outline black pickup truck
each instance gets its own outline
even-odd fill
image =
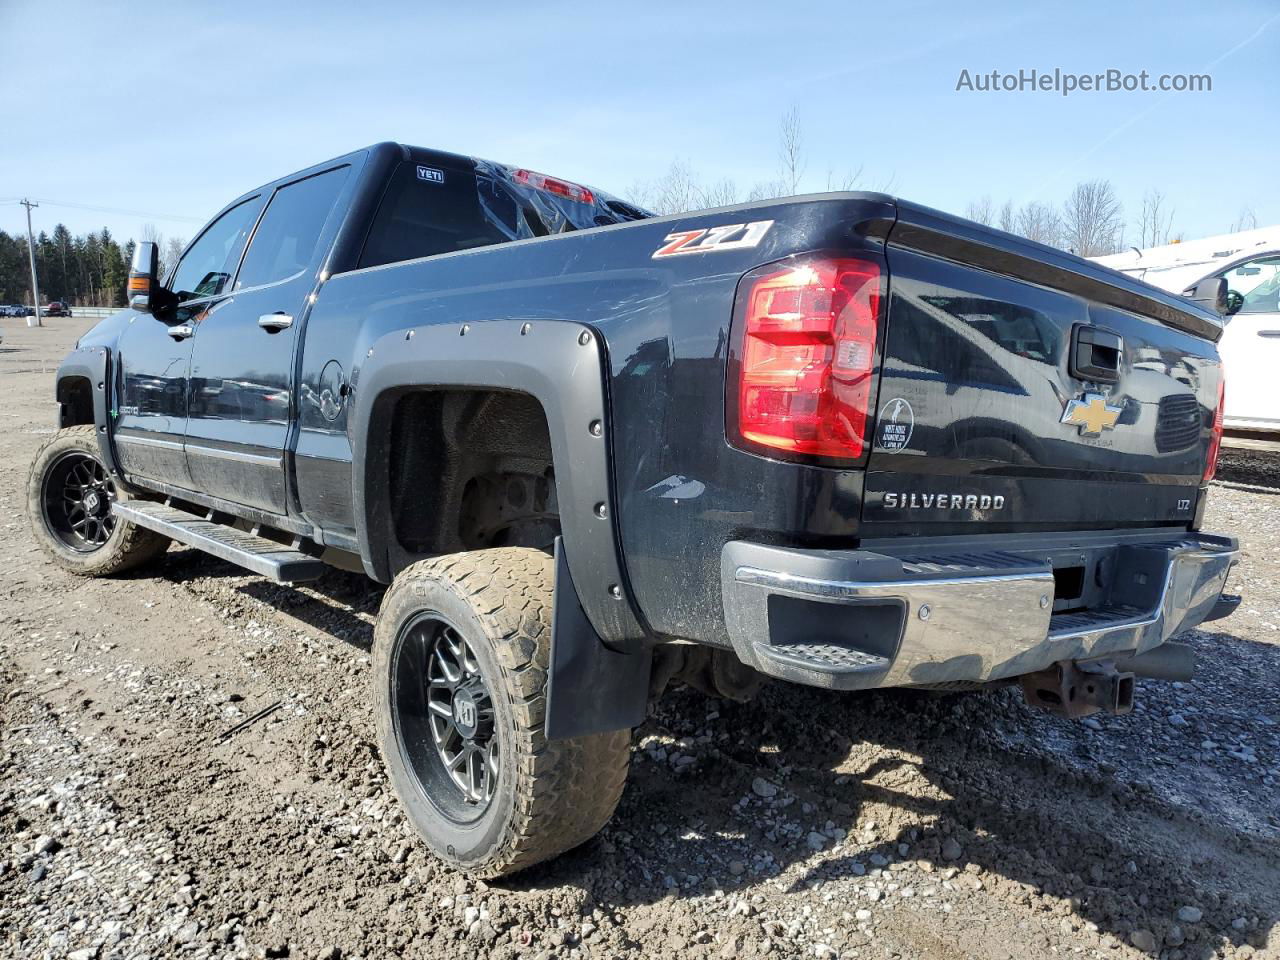
[[[855,192],[807,196],[658,218],[599,191],[520,168],[386,142],[253,189],[219,212],[162,279],[153,244],[140,243],[129,279],[130,306],[87,333],[57,372],[58,428],[32,465],[28,499],[36,536],[61,566],[83,575],[108,575],[156,558],[175,540],[285,582],[312,580],[334,565],[388,584],[374,636],[373,697],[387,769],[412,821],[439,856],[476,876],[505,875],[589,839],[607,821],[624,787],[631,729],[669,681],[743,699],[767,676],[837,690],[898,686],[958,689],[1020,682],[1028,702],[1071,716],[1130,707],[1135,677],[1189,677],[1194,657],[1170,636],[1230,612],[1239,599],[1221,595],[1238,546],[1199,529],[1223,423],[1215,290],[1198,305],[1064,253],[887,196]]]

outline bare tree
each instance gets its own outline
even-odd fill
[[[157,248],[159,277],[164,278],[176,264],[186,244],[185,239],[178,237],[166,237],[154,224],[148,223],[143,225],[140,235],[141,241],[155,243]]]
[[[1023,206],[1018,212],[1016,232],[1027,239],[1053,246],[1060,246],[1062,233],[1062,222],[1054,208],[1047,204],[1033,201]]]
[[[739,202],[739,193],[735,183],[731,179],[725,178],[705,188],[699,187],[697,191],[698,197],[698,206],[706,208],[710,208],[733,205]]]
[[[638,206],[663,215],[690,211],[702,207],[721,206],[790,196],[799,193],[807,165],[798,110],[794,106],[781,117],[779,129],[779,175],[776,179],[756,182],[743,198],[734,182],[727,178],[708,184],[703,182],[686,160],[675,160],[664,175],[652,181],[636,181],[625,193],[626,198]],[[839,178],[829,169],[827,177],[827,190],[851,190],[861,179],[864,169],[860,166]],[[891,177],[880,190],[888,191],[892,183]]]
[[[1173,209],[1167,205],[1165,196],[1158,189],[1151,189],[1146,192],[1137,224],[1139,246],[1143,248],[1165,245],[1171,242]]]
[[[628,199],[640,206],[662,215],[684,212],[696,209],[700,206],[700,190],[690,164],[684,160],[675,160],[665,174],[656,180],[634,184],[628,192]]]
[[[967,218],[983,225],[990,226],[995,225],[996,213],[993,201],[989,195],[984,195],[980,200],[971,202],[966,207],[965,214]]]
[[[848,171],[841,177],[837,178],[832,170],[828,169],[826,181],[826,188],[827,192],[854,190],[861,180],[864,168],[861,164],[856,170]]]
[[[754,183],[747,195],[747,202],[753,202],[778,198],[788,195],[787,185],[781,180],[773,180],[769,181],[761,181]]]
[[[1009,233],[1015,233],[1017,228],[1016,213],[1012,200],[1007,200],[1001,207],[998,214],[996,222],[999,229]]]
[[[639,208],[652,211],[654,191],[652,181],[635,180],[625,189],[620,192],[619,196]]]
[[[1232,233],[1255,229],[1259,226],[1256,215],[1252,209],[1248,207],[1244,207],[1229,231]]]
[[[176,266],[186,246],[187,241],[180,237],[169,237],[166,242],[161,260],[162,264],[161,277],[167,277],[171,269]]]
[[[1065,202],[1063,213],[1063,243],[1071,251],[1082,257],[1098,256],[1114,252],[1119,248],[1123,233],[1122,208],[1111,183],[1105,179],[1078,183]]]
[[[800,181],[803,176],[806,164],[803,151],[803,137],[797,108],[792,106],[783,117],[780,126],[780,136],[779,155],[781,178],[789,195],[798,194]]]

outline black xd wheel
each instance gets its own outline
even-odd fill
[[[137,566],[164,552],[169,542],[168,538],[118,519],[112,512],[112,504],[122,496],[100,459],[95,426],[85,425],[61,429],[40,447],[30,470],[27,487],[28,509],[35,539],[60,566],[73,573],[88,576],[100,576],[120,572]]]
[[[413,825],[437,856],[466,872],[481,877],[503,876],[565,852],[593,836],[610,817],[621,795],[629,762],[630,738],[628,730],[549,742],[542,734],[551,628],[553,561],[544,553],[530,548],[501,548],[435,558],[413,565],[400,574],[385,595],[375,630],[374,679],[379,742],[393,784]]]

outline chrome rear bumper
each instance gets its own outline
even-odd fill
[[[998,680],[1042,670],[1055,663],[1143,653],[1210,617],[1239,553],[1234,539],[1189,533],[1166,539],[1136,538],[1093,547],[1087,569],[1098,582],[1092,609],[1055,613],[1055,571],[1041,551],[1019,550],[901,558],[873,552],[796,550],[735,541],[726,545],[722,554],[723,595],[728,632],[740,659],[767,674],[811,685],[843,689]]]

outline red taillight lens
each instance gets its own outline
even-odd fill
[[[735,398],[731,393],[730,437],[736,443],[808,457],[852,459],[862,456],[866,439],[883,275],[880,264],[868,259],[812,259],[748,276],[740,294],[736,351],[739,367]]]
[[[1221,378],[1219,382],[1217,402],[1210,438],[1205,469],[1202,479],[1202,486],[1207,484],[1215,477],[1224,427],[1224,413],[1225,379]]]

